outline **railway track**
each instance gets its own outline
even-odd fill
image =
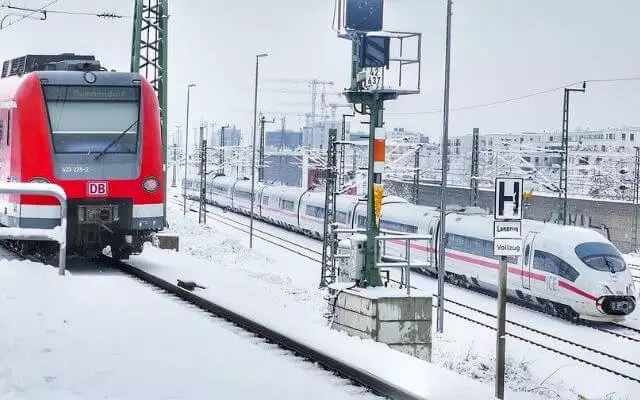
[[[319,365],[356,385],[369,389],[376,394],[390,399],[407,400],[416,400],[424,398],[411,393],[394,384],[358,368],[333,358],[319,350],[315,349],[274,330],[247,318],[181,287],[123,262],[114,260],[103,256],[102,261],[152,287],[159,289],[168,294],[176,297],[216,317],[221,318],[242,329],[297,356]]]
[[[600,350],[526,325],[515,321],[506,321],[513,326],[558,343],[580,349],[596,356],[613,360],[627,366],[640,369],[640,363],[617,356],[606,351]],[[545,345],[522,335],[508,334],[519,340],[580,362],[635,382],[640,383],[640,374],[636,377],[613,369],[601,366],[599,362],[594,362],[560,349],[556,346]],[[277,237],[271,233],[254,227],[254,231],[260,234],[259,238],[287,250],[303,256],[315,262],[320,262],[321,253],[315,250],[307,248],[295,242]],[[601,333],[624,339],[636,343],[640,343],[640,330],[620,324],[611,324],[604,326],[595,325],[581,321],[565,321],[579,326],[591,328]],[[490,329],[495,330],[495,315],[451,299],[445,299],[447,303],[463,309],[476,315],[475,318],[447,308],[444,311],[450,314]],[[248,233],[248,226],[240,221],[220,215],[211,211],[207,211],[209,217],[217,221],[242,232]],[[517,306],[546,315],[542,310],[526,304],[512,303]],[[481,318],[490,318],[493,325],[487,323]],[[491,297],[495,297],[485,293],[475,291],[472,292]],[[301,254],[303,249],[306,254]]]

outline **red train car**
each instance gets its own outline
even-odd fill
[[[0,180],[7,182],[48,182],[60,185],[68,196],[68,252],[92,256],[110,245],[114,255],[122,259],[141,251],[143,243],[164,227],[163,210],[164,195],[160,111],[154,88],[140,74],[108,71],[92,56],[62,55],[30,55],[4,62],[0,79]],[[0,195],[0,224],[12,227],[35,228],[51,228],[59,224],[60,212],[56,200],[43,197],[15,195]],[[40,250],[48,244],[37,243]]]

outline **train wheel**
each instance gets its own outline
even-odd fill
[[[552,302],[546,301],[543,306],[543,310],[548,314],[554,316],[558,316],[558,311],[554,304]]]

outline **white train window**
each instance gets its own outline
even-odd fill
[[[400,232],[415,233],[417,233],[418,229],[416,226],[406,225],[407,224],[398,223],[390,221],[381,220],[380,223],[380,227],[383,229]]]
[[[533,268],[550,273],[561,277],[574,283],[580,274],[577,271],[567,263],[558,257],[550,253],[538,250],[535,250],[534,257]]]
[[[269,203],[269,196],[263,196],[262,200],[262,204],[264,205],[268,205]]]
[[[315,206],[307,205],[305,214],[312,217],[322,219],[324,218],[324,208],[319,207]]]
[[[347,224],[348,219],[347,217],[347,213],[339,211],[337,211],[335,216],[336,218],[336,222],[343,224]]]
[[[248,192],[239,190],[237,191],[236,192],[235,197],[246,200],[250,201],[252,196],[251,197],[251,192]]]
[[[287,210],[290,211],[294,211],[295,207],[295,206],[294,202],[286,200],[281,200],[281,209]]]

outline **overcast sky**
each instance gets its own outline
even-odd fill
[[[192,125],[204,120],[223,124],[232,123],[248,130],[251,125],[255,53],[268,52],[270,56],[261,62],[260,110],[301,113],[310,111],[310,89],[304,84],[270,81],[274,79],[309,80],[315,78],[334,81],[336,85],[330,90],[337,92],[348,84],[350,45],[331,30],[334,0],[170,0],[169,113],[170,131],[185,123],[187,83],[197,83],[198,87],[192,92]],[[640,77],[640,23],[640,2],[636,0],[459,0],[454,2],[452,56],[451,105],[452,109],[521,96],[581,80]],[[387,103],[387,127],[399,126],[421,130],[437,141],[442,132],[442,104],[444,81],[445,0],[386,0],[385,29],[422,32],[423,36],[422,93]],[[92,17],[50,15],[47,21],[25,20],[0,32],[0,58],[6,59],[29,53],[56,53],[64,51],[95,54],[107,67],[122,70],[129,69],[132,20],[107,21]],[[498,105],[451,113],[450,135],[469,134],[474,126],[483,133],[560,130],[562,117],[562,90],[547,94]],[[640,81],[588,84],[586,94],[573,94],[571,101],[571,127],[595,128],[640,126]],[[114,11],[128,16],[133,12],[133,0],[60,0],[50,9],[82,11]],[[39,7],[52,0],[0,0],[18,6]],[[299,127],[304,118],[290,114],[287,125]],[[344,103],[343,99],[331,96],[330,101]],[[285,89],[290,93],[276,93],[277,89]]]

